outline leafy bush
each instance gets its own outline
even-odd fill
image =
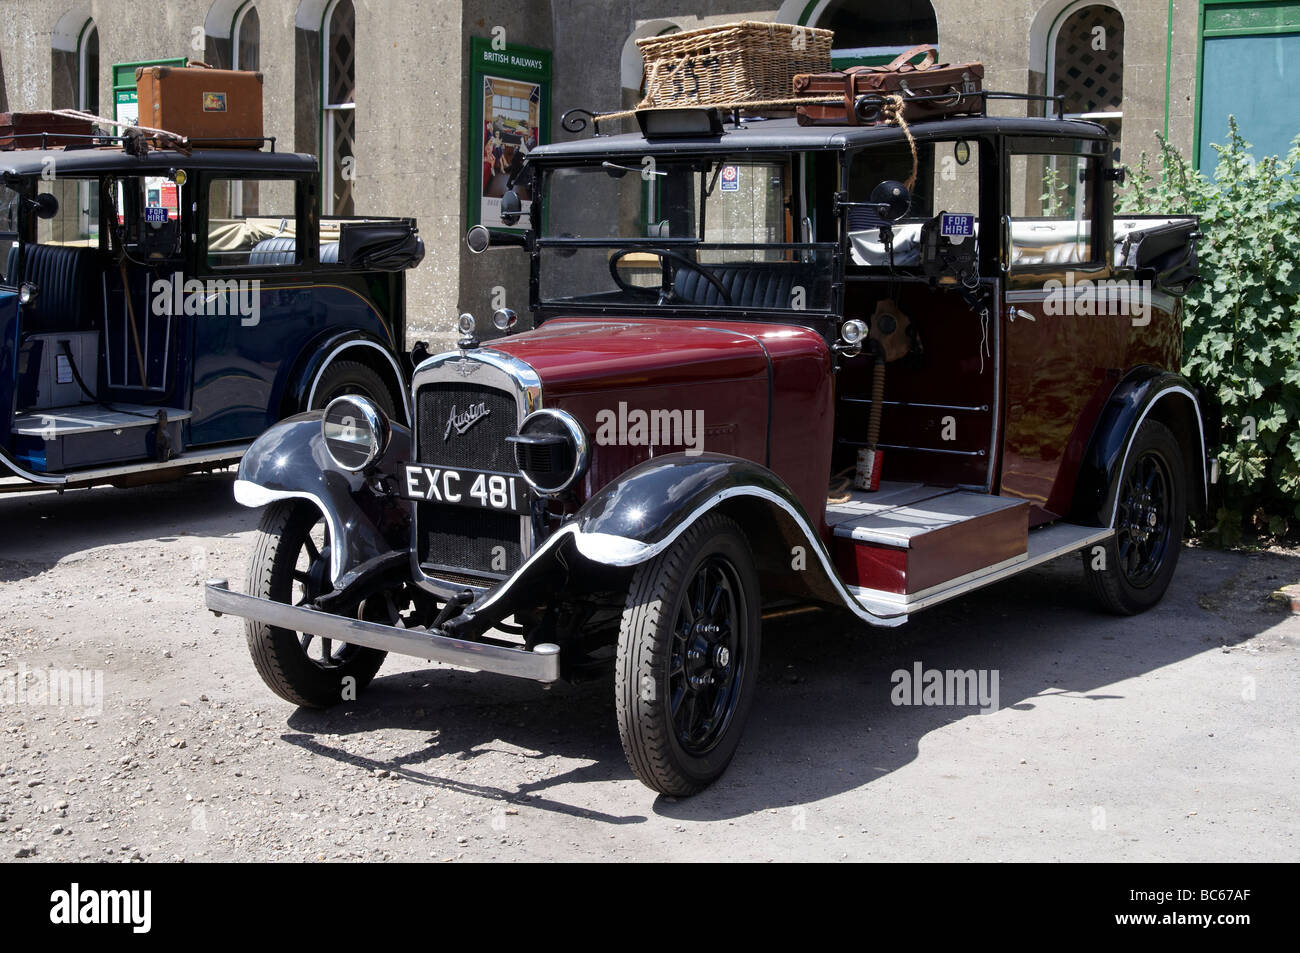
[[[1285,157],[1254,160],[1232,117],[1227,144],[1213,146],[1220,156],[1213,181],[1194,169],[1162,136],[1156,171],[1145,153],[1116,204],[1120,214],[1196,214],[1205,237],[1199,243],[1202,281],[1184,299],[1184,371],[1220,402],[1223,422],[1220,445],[1211,448],[1219,463],[1217,518],[1212,530],[1223,544],[1234,544],[1247,527],[1272,536],[1284,535],[1300,515],[1300,135]]]

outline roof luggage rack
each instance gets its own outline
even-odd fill
[[[85,135],[59,132],[16,133],[4,137],[13,143],[0,148],[0,152],[7,151],[37,150],[52,151],[59,149],[68,152],[121,145],[128,154],[141,154],[149,150],[148,143],[154,134],[121,135],[95,134]],[[196,142],[177,138],[176,145],[177,151],[187,152],[213,144],[254,141],[244,137],[207,137]],[[250,151],[260,151],[269,144],[269,153],[276,152],[277,136],[263,136],[256,140],[258,145]],[[137,150],[140,144],[146,147],[142,150]],[[56,144],[51,145],[50,140],[57,140]]]
[[[257,152],[269,143],[271,154],[276,151],[276,137],[221,137],[205,136],[199,139],[193,139],[165,130],[108,119],[78,110],[55,110],[47,114],[28,114],[46,116],[47,121],[54,125],[60,120],[78,122],[92,132],[77,132],[55,129],[19,133],[13,128],[0,135],[0,151],[30,149],[71,151],[120,145],[127,154],[140,156],[152,150],[165,151],[168,146],[152,146],[151,143],[166,142],[177,151],[188,154],[195,148],[215,147],[232,148],[230,144],[255,142],[257,146],[244,146]],[[96,126],[113,126],[123,130],[119,136],[92,131]]]
[[[738,128],[746,121],[759,121],[775,117],[752,113],[743,103],[724,106],[682,106],[599,113],[583,108],[572,108],[561,116],[561,126],[566,132],[579,133],[585,130],[590,122],[595,136],[609,135],[600,131],[600,122],[618,121],[635,115],[644,131],[647,127],[641,114],[693,113],[698,114],[709,113],[717,116],[720,121]],[[1064,96],[985,90],[980,90],[965,94],[966,98],[981,100],[978,112],[970,112],[971,116],[988,117],[988,100],[1006,100],[1049,103],[1054,106],[1055,118],[1064,119]],[[855,111],[860,123],[871,124],[881,120],[882,107],[887,104],[884,96],[864,93],[855,99]],[[917,102],[951,100],[952,95],[946,94],[908,96],[908,102]],[[807,98],[810,105],[819,102],[817,98]],[[913,125],[931,120],[914,120]]]

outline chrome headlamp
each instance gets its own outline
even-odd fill
[[[391,433],[390,422],[374,403],[364,397],[345,395],[332,400],[325,409],[322,419],[322,434],[327,452],[335,464],[345,471],[359,472],[372,465],[387,447]]]
[[[507,438],[514,447],[517,464],[525,480],[533,489],[545,495],[558,494],[573,487],[585,474],[590,461],[590,448],[588,436],[579,422],[565,411],[545,408],[528,415],[521,425],[518,435]]]
[[[845,345],[852,347],[859,347],[867,336],[868,330],[866,323],[858,319],[851,319],[844,322],[840,330],[840,336]]]

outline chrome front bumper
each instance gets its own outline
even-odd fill
[[[296,632],[306,633],[337,641],[498,674],[551,683],[560,679],[560,648],[552,643],[539,644],[531,650],[466,641],[421,628],[408,629],[334,615],[304,607],[296,607],[231,591],[227,580],[211,580],[206,584],[205,606],[218,616],[227,614],[257,621]]]

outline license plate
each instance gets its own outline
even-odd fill
[[[525,515],[529,512],[528,489],[521,476],[482,471],[413,464],[402,465],[401,495],[412,500]]]

